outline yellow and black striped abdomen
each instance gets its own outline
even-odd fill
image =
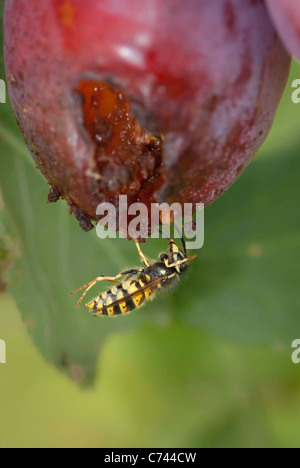
[[[143,305],[147,299],[154,296],[157,286],[152,285],[148,285],[140,279],[135,280],[126,280],[114,286],[109,290],[103,293],[88,304],[87,307],[93,311],[97,315],[104,315],[113,316],[127,313]]]

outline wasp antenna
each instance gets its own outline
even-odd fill
[[[164,231],[163,233],[161,226],[159,229],[160,234],[166,239],[169,241],[170,241],[170,238],[164,234]]]
[[[176,224],[174,220],[174,225],[175,229],[179,235],[180,237],[184,252],[185,256],[187,255],[185,239],[184,238],[182,232]]]
[[[194,259],[198,256],[196,254],[192,256],[187,258],[187,261],[189,261]]]

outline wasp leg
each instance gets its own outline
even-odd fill
[[[76,291],[75,291],[71,294],[74,294],[79,291],[85,288],[86,288],[85,292],[83,293],[76,306],[78,308],[89,290],[100,280],[98,277],[97,279],[89,283],[81,288],[80,288]]]
[[[139,269],[133,269],[127,270],[121,273],[122,276],[128,275],[125,279],[125,280],[129,279],[135,274],[140,273],[144,271],[145,270],[141,268]],[[106,278],[106,281],[110,282],[116,285],[120,284],[117,281],[109,279]],[[104,275],[101,275],[99,276],[104,278]]]
[[[116,285],[118,284],[118,282],[113,280],[107,280],[107,281]],[[99,276],[104,278],[104,275],[101,275]]]
[[[136,247],[138,251],[139,255],[142,260],[142,261],[147,268],[151,267],[149,262],[144,255],[142,251],[139,243],[137,239],[133,239],[135,240]]]
[[[94,280],[79,288],[70,294],[74,295],[78,292],[88,287],[93,283],[98,281]],[[111,279],[107,279],[105,280],[114,284],[118,284],[115,280]],[[100,275],[100,277],[104,279],[105,278],[104,275]],[[100,282],[100,279],[99,280]]]
[[[77,307],[79,307],[82,301],[86,295],[89,290],[93,287],[99,282],[104,281],[113,282],[111,283],[118,284],[116,280],[126,275],[130,275],[131,276],[140,271],[141,270],[134,269],[130,270],[127,270],[114,277],[106,277],[102,275],[94,280],[81,287],[75,291],[71,293],[73,295],[82,290],[85,289],[85,291],[82,295],[77,304]]]
[[[189,257],[171,264],[168,263],[168,260],[165,260],[165,264],[167,268],[173,268],[187,262],[196,258],[196,255]]]

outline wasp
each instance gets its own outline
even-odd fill
[[[115,277],[101,276],[73,292],[73,295],[82,290],[85,289],[77,305],[79,306],[89,290],[99,282],[106,281],[115,284],[112,288],[102,293],[86,305],[95,316],[114,316],[127,313],[142,306],[148,299],[153,299],[160,290],[164,290],[176,285],[180,278],[188,268],[188,262],[197,256],[187,257],[186,245],[182,237],[182,251],[172,239],[169,239],[169,247],[167,252],[160,254],[159,258],[160,262],[150,262],[145,256],[142,251],[138,239],[135,240],[137,250],[144,267],[131,269],[122,272]]]

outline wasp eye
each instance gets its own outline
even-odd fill
[[[160,260],[164,262],[164,260],[167,260],[168,259],[168,255],[166,253],[162,253],[161,255],[160,253]]]

